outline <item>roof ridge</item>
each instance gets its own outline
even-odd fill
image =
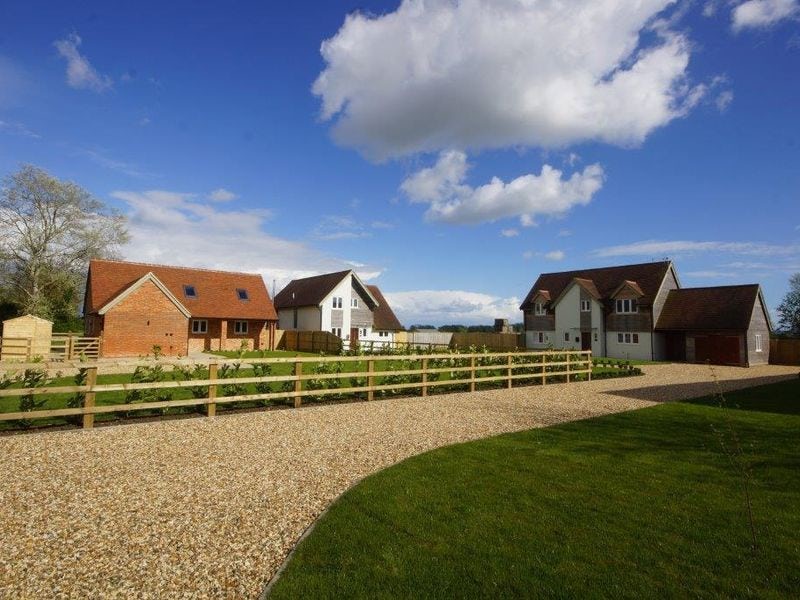
[[[149,267],[176,269],[191,271],[198,271],[214,273],[218,273],[250,276],[263,277],[260,273],[204,268],[206,267],[192,267],[143,262],[108,259],[91,259],[90,264],[93,262],[101,262]]]
[[[567,274],[572,273],[604,270],[613,269],[618,269],[636,267],[649,265],[668,264],[672,262],[671,260],[658,260],[660,261],[655,261],[608,266],[587,268],[579,268],[570,270],[541,273],[540,276],[547,275]]]
[[[348,269],[346,270],[324,273],[319,274],[301,278],[293,279],[288,283],[286,287],[295,282],[306,281],[312,279],[324,277],[329,277],[340,274],[343,276],[346,274],[355,271],[352,269]]]
[[[689,291],[696,290],[719,289],[733,288],[756,287],[760,287],[760,283],[750,283],[746,284],[732,284],[724,285],[708,286],[686,287],[678,288],[669,291]]]

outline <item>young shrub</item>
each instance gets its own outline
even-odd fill
[[[19,379],[23,388],[37,388],[46,386],[52,381],[48,378],[46,369],[38,368],[29,368],[24,371]],[[33,394],[27,394],[19,398],[19,412],[28,412],[38,410],[47,403],[47,397],[43,395],[38,397]],[[19,425],[24,428],[28,428],[32,425],[32,421],[28,419],[23,419],[18,421]]]

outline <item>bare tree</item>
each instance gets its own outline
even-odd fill
[[[51,317],[58,303],[69,297],[77,309],[77,291],[91,258],[112,257],[120,246],[128,240],[125,218],[107,207],[83,188],[72,182],[59,180],[41,169],[31,165],[25,165],[5,179],[0,194],[0,281],[23,311],[45,317]]]

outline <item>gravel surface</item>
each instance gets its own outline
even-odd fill
[[[54,432],[0,437],[0,508],[0,598],[115,597],[160,598],[256,598],[306,527],[339,495],[360,478],[417,453],[448,444],[650,405],[654,401],[684,399],[713,391],[708,367],[689,365],[651,365],[641,377],[460,394],[337,405],[108,427],[87,431]],[[797,376],[798,368],[770,366],[747,369],[714,367],[721,386],[728,390]]]

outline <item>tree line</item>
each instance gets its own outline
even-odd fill
[[[24,165],[3,180],[0,190],[0,320],[29,313],[53,321],[55,331],[82,329],[79,313],[89,261],[95,258],[113,258],[129,238],[124,216],[113,210],[76,183],[60,180],[40,168],[30,165]]]

